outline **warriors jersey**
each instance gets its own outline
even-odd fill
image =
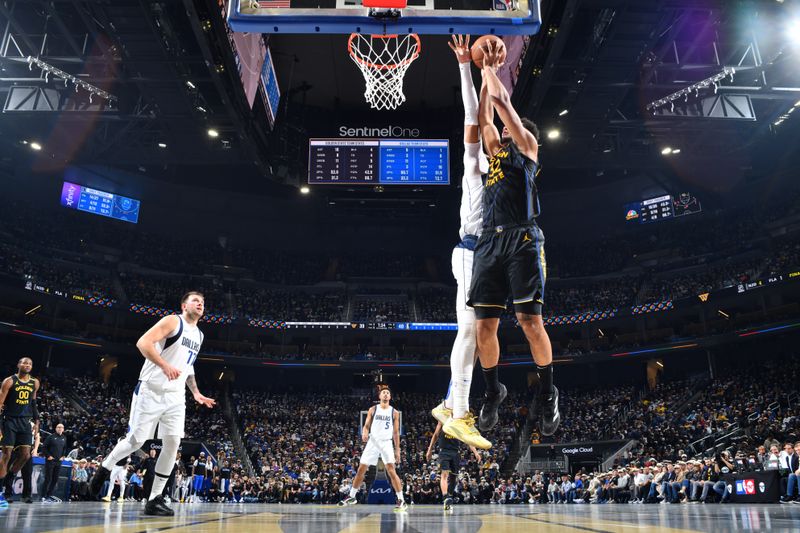
[[[156,344],[155,348],[166,362],[178,369],[181,373],[177,379],[170,381],[161,369],[149,360],[146,360],[140,373],[139,380],[165,391],[183,391],[187,377],[194,374],[193,364],[199,353],[204,336],[198,327],[187,324],[179,314],[179,325],[166,339]]]
[[[393,439],[394,434],[394,422],[393,417],[394,411],[393,407],[382,408],[379,404],[375,406],[375,410],[370,430],[370,437],[380,441]]]
[[[488,170],[488,161],[482,149],[482,143],[464,143],[464,174],[462,180],[462,191],[460,211],[460,226],[459,235],[462,240],[467,235],[480,236],[483,220],[483,184],[481,176]]]
[[[499,226],[511,226],[532,223],[540,212],[537,190],[535,180],[539,170],[539,164],[525,156],[514,143],[510,142],[502,147],[489,161],[489,170],[485,177],[483,220],[485,229],[493,229]]]
[[[33,408],[35,385],[35,379],[29,376],[28,381],[22,381],[16,374],[11,376],[12,384],[5,399],[2,413],[4,417],[23,418],[33,418],[34,415]]]

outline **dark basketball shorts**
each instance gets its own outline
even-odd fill
[[[9,417],[2,420],[2,438],[0,438],[0,447],[32,446],[33,442],[32,428],[31,423],[29,418],[19,417]]]
[[[440,452],[438,459],[438,462],[442,470],[443,471],[458,472],[460,465],[460,458],[458,452],[445,450]]]
[[[544,291],[546,276],[546,262],[544,248],[544,236],[538,225],[533,224],[504,229],[486,230],[479,239],[474,252],[472,280],[468,304],[475,309],[477,318],[498,318],[506,308],[508,299],[510,294],[515,311],[528,314],[541,315],[544,302]]]

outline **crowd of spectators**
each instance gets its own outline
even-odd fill
[[[366,299],[362,298],[354,302],[354,307],[352,315],[352,320],[358,322],[374,322],[378,323],[389,322],[406,322],[411,318],[409,308],[408,301],[404,299]]]

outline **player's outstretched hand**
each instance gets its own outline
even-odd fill
[[[200,404],[205,406],[209,408],[213,408],[216,404],[216,402],[214,399],[206,397],[198,392],[193,395],[195,400]]]
[[[471,60],[470,46],[469,48],[470,35],[457,35],[453,34],[451,42],[448,42],[448,45],[455,54],[459,63],[469,63]]]
[[[162,365],[162,370],[167,377],[171,381],[177,379],[181,373],[178,369],[169,364],[165,362],[163,366]]]
[[[488,40],[481,48],[483,52],[483,69],[490,68],[496,70],[502,66],[503,64],[500,53],[500,47],[496,45],[494,41]]]

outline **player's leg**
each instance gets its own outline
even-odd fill
[[[540,432],[546,436],[552,435],[557,429],[560,422],[560,416],[558,408],[558,392],[553,383],[552,346],[542,318],[542,307],[544,303],[546,272],[546,261],[544,251],[544,237],[540,229],[535,226],[529,229],[517,231],[513,238],[516,249],[509,262],[508,272],[516,316],[529,344],[539,379],[538,385],[530,411],[531,415],[539,415]]]
[[[139,382],[134,390],[130,411],[128,432],[124,438],[120,439],[115,447],[108,455],[97,470],[90,483],[90,493],[93,498],[97,498],[105,481],[109,479],[111,471],[116,463],[141,448],[145,441],[153,436],[160,417],[165,408],[162,402],[162,398],[158,397],[144,384]]]
[[[448,487],[450,471],[443,468],[441,471],[440,487],[443,498],[447,498],[448,494]]]
[[[181,439],[184,434],[185,418],[186,409],[183,390],[178,393],[164,395],[164,403],[169,406],[161,415],[159,419],[159,436],[162,441],[162,448],[157,458],[154,470],[155,476],[145,509],[145,514],[159,516],[174,516],[174,511],[167,506],[163,494],[164,488],[172,473]]]
[[[392,486],[395,491],[397,500],[397,506],[395,507],[395,511],[405,511],[408,507],[404,499],[402,481],[397,473],[394,462],[389,463],[385,463],[386,472]]]
[[[362,460],[360,463],[358,468],[347,498],[339,502],[338,506],[345,506],[357,504],[357,495],[366,475],[369,465],[364,462],[364,458],[362,455]]]
[[[480,412],[479,427],[482,432],[493,428],[498,419],[497,410],[507,394],[506,387],[499,382],[497,365],[499,361],[499,341],[497,335],[501,315],[506,308],[505,304],[509,289],[503,262],[503,234],[494,234],[488,236],[484,234],[479,241],[474,252],[473,270],[468,303],[475,311],[477,348],[486,387],[484,402]]]

